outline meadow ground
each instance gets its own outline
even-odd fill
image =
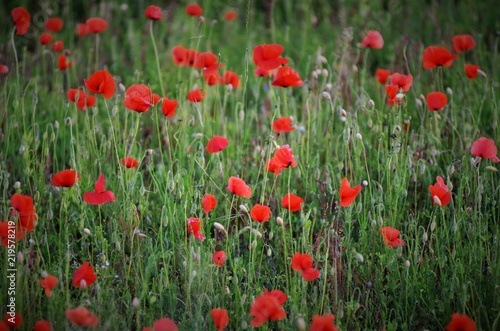
[[[27,330],[74,330],[92,328],[103,330],[174,330],[174,322],[180,330],[239,330],[256,328],[277,330],[500,330],[500,176],[498,171],[499,117],[499,22],[493,1],[248,1],[200,1],[201,8],[177,1],[15,1],[1,4],[0,77],[0,235],[3,247],[0,259],[1,330],[18,327]]]

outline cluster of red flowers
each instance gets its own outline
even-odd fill
[[[254,63],[257,67],[254,72],[256,76],[270,76],[275,69],[277,70],[272,83],[272,86],[284,87],[301,86],[304,84],[299,75],[293,68],[286,66],[288,63],[288,58],[282,58],[281,55],[284,51],[284,47],[278,44],[263,44],[255,47],[253,53],[253,59]]]

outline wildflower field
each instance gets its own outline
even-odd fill
[[[446,1],[374,0],[370,1],[282,0],[151,1],[13,0],[0,4],[0,267],[0,330],[251,330],[440,330],[453,331],[500,330],[500,214],[499,133],[500,23],[494,1]]]

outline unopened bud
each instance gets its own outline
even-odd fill
[[[328,99],[326,100],[331,100],[331,96],[329,92],[325,91],[323,91],[322,94],[323,98]]]
[[[442,203],[438,196],[434,195],[433,200],[433,202],[437,205],[441,207],[442,205]]]
[[[357,252],[356,251],[355,256],[356,260],[360,263],[363,263],[364,262],[364,258],[363,255]]]
[[[492,172],[498,172],[498,169],[492,166],[486,166],[485,169]]]
[[[421,239],[423,243],[426,243],[428,239],[428,235],[427,232],[424,232],[422,235]]]
[[[297,322],[296,322],[298,330],[302,331],[305,330],[306,330],[306,323],[304,319],[305,318],[300,317],[298,319],[297,317]]]
[[[119,83],[119,89],[123,92],[127,91],[126,90],[125,86],[121,83]]]
[[[327,69],[322,69],[321,73],[323,77],[327,77],[328,75],[329,74]]]
[[[405,265],[408,269],[411,265],[411,264],[409,260],[407,260],[405,261]]]
[[[134,297],[132,301],[132,304],[133,308],[137,309],[138,308],[140,304],[140,300],[136,297]]]
[[[487,76],[485,72],[479,69],[477,71],[478,74],[486,78],[487,78]]]
[[[83,289],[87,288],[87,283],[85,279],[82,279],[80,282],[80,288]]]
[[[214,226],[217,230],[225,232],[225,229],[223,225],[217,222],[214,222],[213,224]]]
[[[91,235],[91,231],[87,228],[84,228],[83,232],[87,235],[91,236],[89,235]]]
[[[276,219],[276,221],[279,226],[283,226],[284,223],[282,218],[278,216]]]
[[[369,184],[367,180],[364,180],[363,179],[362,184],[364,187],[368,186],[368,184]]]
[[[249,246],[249,247],[250,250],[254,250],[257,246],[257,241],[255,240],[253,240]]]
[[[14,188],[15,190],[19,190],[21,187],[21,183],[18,181],[17,180],[14,184]]]
[[[262,238],[262,234],[257,230],[252,228],[251,230],[253,234],[257,236],[258,238]]]
[[[313,71],[311,74],[312,78],[315,80],[319,79],[318,78],[318,75],[316,71]]]
[[[403,93],[398,93],[397,92],[396,97],[398,100],[402,100],[405,96],[405,94]]]
[[[423,104],[421,100],[417,98],[416,100],[415,98],[415,102],[419,108],[422,108],[423,106]]]
[[[358,134],[357,132],[356,137],[358,140],[362,140],[362,136],[359,132]]]
[[[370,99],[368,102],[368,105],[371,107],[373,107],[375,104],[374,100]]]
[[[240,211],[248,214],[248,210],[245,205],[240,205],[239,207]]]
[[[20,251],[19,250],[17,257],[17,263],[21,265],[23,264],[24,260],[24,256],[22,252]]]
[[[346,120],[347,120],[345,116],[341,116],[340,119],[341,122],[346,122]]]
[[[453,95],[453,92],[451,88],[449,86],[448,88],[447,86],[446,91],[449,95]]]

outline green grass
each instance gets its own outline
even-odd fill
[[[278,1],[266,12],[266,1],[203,1],[205,23],[184,14],[185,4],[156,3],[165,10],[163,20],[151,24],[142,14],[149,2],[132,2],[123,11],[118,3],[61,2],[61,6],[47,7],[66,22],[63,30],[55,34],[71,52],[72,67],[63,73],[57,69],[57,55],[37,42],[48,8],[21,1],[32,14],[32,25],[26,36],[16,36],[9,13],[15,4],[2,5],[0,62],[9,65],[10,73],[0,76],[0,218],[10,220],[10,197],[17,192],[32,197],[38,217],[37,227],[15,245],[22,258],[17,264],[16,307],[24,318],[23,330],[31,330],[36,320],[50,320],[54,330],[75,329],[65,317],[65,310],[84,305],[100,318],[98,330],[139,330],[166,316],[175,321],[181,330],[215,330],[209,313],[212,308],[227,308],[230,318],[228,330],[250,329],[250,304],[266,289],[278,289],[289,295],[284,307],[288,318],[262,326],[271,330],[296,330],[300,319],[309,327],[313,315],[335,314],[335,324],[342,330],[444,330],[454,312],[470,315],[480,330],[500,329],[500,207],[500,180],[493,161],[484,158],[477,166],[471,165],[471,143],[483,135],[500,144],[498,90],[499,83],[498,26],[493,3],[392,1],[343,1],[330,6],[328,1],[313,0],[296,2]],[[96,94],[96,105],[83,113],[66,100],[67,89],[84,87],[83,80],[99,69],[107,69],[125,87],[143,82],[158,94],[180,101],[174,118],[164,119],[160,105],[140,114],[123,107],[124,92],[118,87],[111,100]],[[215,53],[227,69],[238,73],[242,87],[230,91],[224,86],[205,86],[199,70],[174,66],[170,49],[177,45]],[[285,47],[284,55],[305,82],[304,87],[270,88],[271,79],[254,76],[253,47],[263,43],[279,43]],[[475,49],[460,55],[450,68],[423,70],[421,57],[425,47],[438,44],[451,49],[451,37],[461,33],[472,33],[477,43]],[[414,82],[402,106],[391,107],[385,104],[386,92],[373,76],[376,68],[413,74]],[[278,177],[265,170],[275,145],[291,145],[298,167],[283,170]],[[106,176],[106,189],[113,190],[117,201],[96,207],[83,202],[82,194],[91,190],[100,173]],[[321,278],[307,283],[290,265],[294,252],[310,253]],[[74,26],[94,15],[108,19],[109,28],[97,37],[92,34],[80,39],[74,35]],[[451,88],[447,107],[435,114],[418,105],[419,95]],[[434,206],[427,186],[434,184],[438,175],[453,187],[451,203],[441,208]],[[70,285],[74,271],[86,260],[96,269],[97,281],[85,290]],[[368,181],[352,205],[346,208],[339,205],[340,182],[346,176],[353,186]],[[57,188],[51,185],[52,174],[65,169],[75,169],[82,178],[73,188]],[[250,199],[233,196],[226,188],[229,176],[242,177],[254,192]],[[379,229],[385,225],[398,228],[407,245],[397,248],[385,247]],[[386,41],[383,50],[366,50],[358,45],[369,29],[378,29]],[[292,115],[297,130],[276,136],[270,127],[275,118]],[[270,206],[273,215],[267,223],[255,223],[247,212],[256,203]],[[281,198],[290,191],[306,200],[301,212],[289,212],[281,206]],[[229,138],[229,147],[218,154],[207,154],[204,146],[214,134]],[[51,298],[47,298],[38,282],[44,271],[60,278]],[[206,240],[202,243],[187,232],[187,218],[200,217]],[[7,312],[7,267],[0,271],[1,317]],[[208,93],[197,108],[185,99],[196,84]],[[465,63],[479,64],[488,77],[466,78],[463,67]],[[207,216],[200,205],[206,192],[217,196],[217,207]],[[142,162],[136,169],[124,169],[119,160],[129,154]],[[212,263],[212,253],[224,249],[228,260],[220,269]],[[230,24],[221,16],[228,9],[238,10],[238,19]],[[329,75],[313,78],[312,71],[325,68]],[[152,26],[158,54],[157,59],[149,31]],[[214,229],[214,221],[224,225],[226,233]],[[7,255],[0,253],[0,265],[7,266]],[[347,111],[345,122],[340,121],[340,109]],[[327,63],[318,63],[318,55],[325,56]]]

